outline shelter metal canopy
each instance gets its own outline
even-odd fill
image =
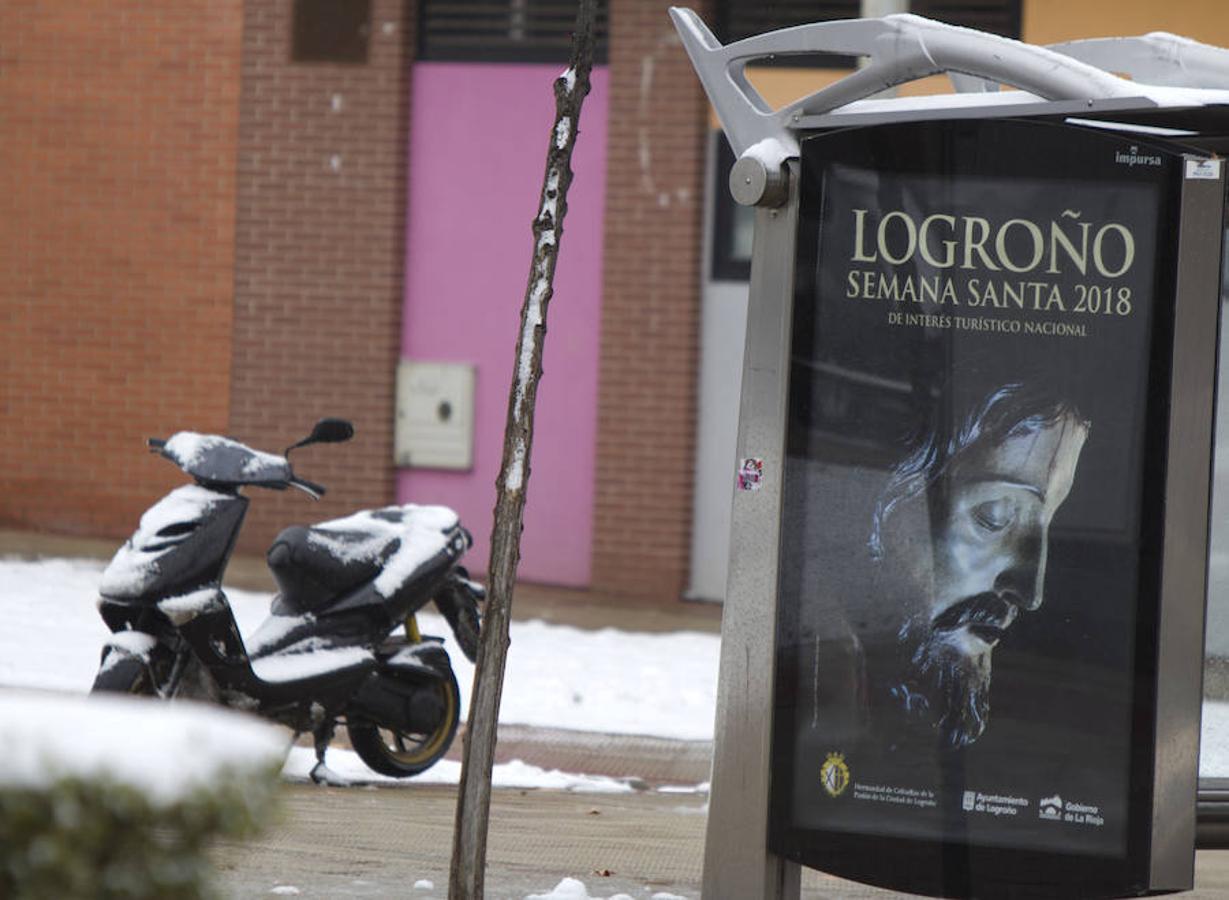
[[[1038,117],[1073,118],[1183,131],[1190,144],[1218,151],[1229,131],[1229,51],[1161,31],[1138,37],[1088,39],[1041,47],[908,14],[807,24],[760,35],[722,46],[694,11],[674,6],[669,13],[737,157],[751,157],[770,171],[798,153],[797,132],[938,118]],[[866,65],[848,76],[774,111],[749,81],[744,70],[753,60],[814,54],[820,51],[864,56]],[[875,95],[910,81],[946,73],[959,93],[924,97],[876,99]],[[999,91],[1000,83],[1018,90]],[[735,197],[746,204],[745,192]]]

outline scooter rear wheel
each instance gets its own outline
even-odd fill
[[[346,724],[352,747],[367,766],[378,773],[394,777],[412,777],[427,770],[446,754],[454,738],[459,723],[460,703],[459,687],[451,671],[447,680],[434,682],[433,689],[437,691],[444,708],[444,714],[436,728],[428,733],[407,733],[392,728],[366,724]]]

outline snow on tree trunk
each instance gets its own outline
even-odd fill
[[[496,503],[489,570],[488,594],[467,727],[455,823],[449,894],[451,900],[480,900],[483,896],[491,781],[497,723],[509,638],[510,609],[519,553],[533,434],[533,420],[549,304],[567,206],[566,197],[572,178],[571,161],[583,101],[589,90],[593,51],[594,0],[580,0],[569,68],[554,81],[556,115],[550,138],[538,212],[533,222],[534,252],[523,306]]]

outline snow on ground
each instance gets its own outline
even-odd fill
[[[695,740],[712,740],[719,642],[715,635],[692,633],[641,634],[610,629],[589,631],[535,621],[514,621],[499,721],[508,724]],[[38,687],[85,693],[90,688],[107,631],[94,606],[102,563],[86,560],[50,559],[31,561],[0,558],[0,605],[6,625],[0,631],[0,686]],[[1229,702],[1204,703],[1201,775],[1229,777]],[[521,763],[521,768],[505,767],[495,776],[509,786],[544,786],[591,790],[621,790],[619,781],[587,782],[586,777],[539,770]],[[455,644],[441,616],[424,612],[418,616],[423,633],[444,635],[462,691],[463,709],[467,709],[473,669]],[[243,635],[250,635],[267,615],[270,595],[227,589]],[[361,768],[366,779],[375,780],[360,762],[331,751],[327,760],[333,770],[345,776],[353,766]],[[287,762],[287,774],[294,778],[311,759],[296,752]],[[444,762],[419,779],[456,777]]]
[[[565,878],[555,886],[549,894],[529,894],[524,900],[603,900],[598,896],[591,895],[583,882],[575,878]],[[649,900],[688,900],[677,894],[668,894],[663,891],[659,892],[650,896]],[[630,894],[612,894],[608,900],[634,900]]]
[[[518,789],[532,788],[593,793],[628,793],[634,790],[630,779],[617,779],[608,777],[566,773],[556,770],[545,770],[518,760],[493,766],[492,787]],[[381,775],[370,770],[353,751],[330,747],[326,755],[327,766],[335,774],[352,783],[406,785],[406,780]],[[314,749],[296,746],[291,748],[283,770],[283,776],[294,781],[308,781],[315,762]],[[413,779],[414,784],[459,784],[461,763],[444,759]]]
[[[589,894],[585,884],[578,879],[566,878],[559,882],[554,889],[547,893],[528,895],[524,900],[603,900]],[[685,898],[671,893],[658,892],[651,895],[650,900],[685,900]],[[608,900],[634,900],[630,895],[622,893],[609,896]]]
[[[513,623],[500,715],[502,723],[587,731],[698,740],[712,739],[718,651],[717,636],[697,633],[645,634],[612,630],[588,631],[535,621]],[[85,693],[91,686],[108,632],[96,610],[97,587],[104,564],[93,560],[47,559],[32,561],[0,557],[0,605],[6,624],[0,631],[0,687],[40,688]],[[549,771],[515,761],[494,767],[494,786],[615,793],[632,790],[627,780]],[[444,636],[462,693],[462,709],[467,711],[474,667],[464,658],[441,615],[422,611],[418,617],[422,633]],[[226,589],[242,634],[249,638],[268,614],[270,594]],[[330,748],[326,761],[333,772],[351,781],[407,783],[372,773],[351,751]],[[295,746],[286,761],[285,776],[304,780],[315,760],[311,750]],[[413,782],[457,784],[460,764],[443,760]]]
[[[715,635],[695,633],[640,634],[610,629],[589,631],[535,621],[512,622],[511,642],[500,713],[502,723],[621,734],[640,734],[688,740],[712,740],[719,641]],[[90,560],[49,559],[33,561],[0,558],[0,609],[4,609],[5,627],[0,630],[0,686],[23,686],[86,692],[92,683],[107,630],[94,606],[103,563]],[[426,610],[418,615],[422,633],[443,635],[461,688],[463,709],[467,709],[474,668],[458,649],[442,616]],[[270,594],[226,589],[242,634],[249,637],[268,614]]]

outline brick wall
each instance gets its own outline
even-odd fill
[[[141,511],[180,475],[173,467],[144,453],[143,438],[184,428],[221,429],[227,423],[232,309],[233,203],[241,30],[241,0],[114,0],[105,4],[6,0],[0,4],[0,431],[0,527],[115,536],[131,531]]]
[[[240,549],[263,553],[278,530],[287,524],[316,520],[394,501],[392,439],[394,371],[399,354],[404,254],[406,129],[409,93],[409,50],[413,45],[413,4],[397,0],[374,0],[367,63],[291,63],[292,0],[247,0],[244,26],[235,295],[235,332],[230,433],[265,450],[281,451],[322,415],[340,415],[354,420],[358,434],[349,445],[308,448],[294,457],[301,475],[329,486],[329,496],[315,506],[302,494],[256,493]]]
[[[612,0],[610,13],[611,117],[608,169],[594,558],[594,588],[636,596],[676,599],[685,588],[689,557],[697,369],[702,188],[707,107],[698,81],[674,33],[667,11],[671,3],[654,0]]]

